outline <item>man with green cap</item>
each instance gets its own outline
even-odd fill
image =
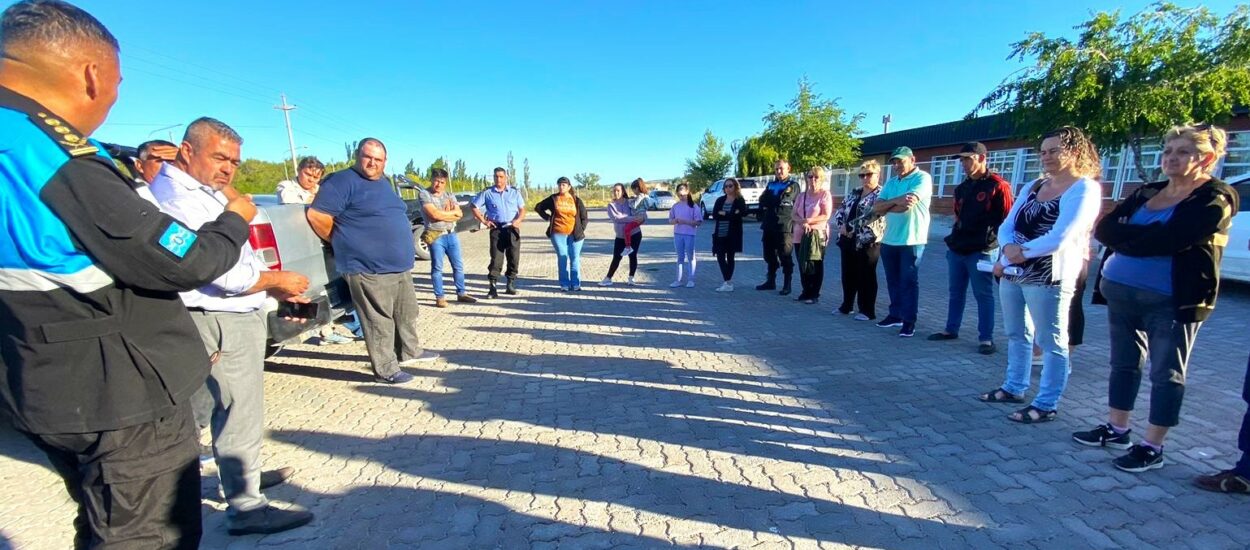
[[[893,174],[885,183],[874,207],[874,213],[885,216],[886,228],[882,241],[881,258],[885,271],[890,302],[888,316],[876,324],[881,328],[900,327],[899,337],[914,337],[919,297],[919,266],[927,240],[930,221],[929,207],[932,194],[932,178],[929,174],[917,168],[914,155],[910,148],[903,146],[894,150],[890,158]]]

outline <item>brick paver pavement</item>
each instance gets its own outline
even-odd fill
[[[1194,354],[1183,422],[1168,442],[1166,468],[1135,476],[1110,467],[1114,453],[1071,443],[1070,432],[1101,422],[1105,409],[1107,344],[1104,309],[1090,306],[1087,342],[1075,354],[1073,375],[1057,421],[1030,427],[1007,422],[1008,407],[975,402],[974,395],[1002,382],[1005,355],[976,355],[971,298],[962,341],[936,343],[923,340],[945,320],[945,248],[936,235],[924,258],[919,333],[913,340],[829,312],[840,297],[836,262],[829,264],[823,302],[815,307],[751,289],[764,272],[754,228],[748,232],[748,256],[739,260],[738,292],[714,293],[720,279],[703,230],[697,289],[670,289],[673,254],[669,228],[656,222],[646,226],[638,286],[597,287],[608,263],[610,228],[596,212],[585,251],[585,292],[562,294],[554,281],[554,258],[537,222],[526,223],[520,296],[441,310],[423,306],[420,321],[426,343],[444,358],[413,370],[419,381],[403,388],[371,384],[362,343],[333,347],[298,346],[268,363],[266,463],[298,467],[295,479],[268,492],[270,498],[306,506],[318,515],[312,526],[265,537],[227,537],[212,487],[206,487],[204,548],[650,548],[670,545],[745,548],[875,547],[880,548],[1245,548],[1250,499],[1200,492],[1188,483],[1194,475],[1226,467],[1235,459],[1235,435],[1243,408],[1239,393],[1249,344],[1244,321],[1250,311],[1250,290],[1241,285],[1227,289]],[[0,436],[0,547],[67,548],[72,507],[37,451],[6,427]],[[463,234],[473,291],[483,292],[486,234]],[[424,306],[431,304],[427,274],[416,280]]]

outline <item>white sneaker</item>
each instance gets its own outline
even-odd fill
[[[621,252],[620,256],[623,257],[628,256],[633,253],[633,249],[630,247],[625,247]]]
[[[694,288],[695,286],[695,284],[693,280],[691,279],[685,284],[686,288]]]
[[[857,321],[867,321],[871,320],[871,318],[862,313],[856,313],[853,319]]]
[[[601,281],[597,284],[600,286],[606,287],[613,286],[613,282],[611,278],[606,278]]]
[[[633,287],[636,283],[634,277],[630,276],[627,280],[627,284]]]
[[[682,286],[683,284],[680,280],[676,280],[670,284],[669,287],[672,288],[677,288]]]
[[[717,292],[734,292],[734,287],[731,282],[724,282],[721,286],[716,289]]]

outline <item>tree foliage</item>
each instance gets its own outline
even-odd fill
[[[776,149],[766,142],[762,136],[752,136],[743,141],[736,151],[736,175],[740,177],[761,176],[772,174],[776,161],[781,157]]]
[[[531,184],[531,180],[530,165],[527,157],[523,159],[523,187],[526,189],[530,188]]]
[[[695,158],[686,160],[686,171],[685,178],[695,187],[701,189],[706,187],[726,174],[733,163],[733,157],[725,151],[725,143],[715,136],[710,130],[706,130],[702,139],[697,148]]]
[[[1119,12],[1102,12],[1074,28],[1080,33],[1075,41],[1034,32],[1015,44],[1008,59],[1035,60],[1034,65],[1021,70],[987,95],[968,116],[984,111],[1009,113],[1024,137],[1035,138],[1063,123],[1080,127],[1105,149],[1129,144],[1138,174],[1157,175],[1157,169],[1146,170],[1141,157],[1142,145],[1154,142],[1172,125],[1199,121],[1222,123],[1231,118],[1233,106],[1250,105],[1250,8],[1241,5],[1224,18],[1203,7],[1188,9],[1160,2],[1122,21]]]
[[[509,183],[513,185],[517,184],[516,171],[514,163],[514,159],[512,151],[509,151],[507,155],[506,164],[506,169]]]
[[[797,95],[782,110],[770,106],[770,110],[763,118],[765,129],[761,136],[763,142],[772,147],[778,155],[788,160],[795,171],[801,171],[816,166],[848,166],[858,161],[861,140],[854,136],[861,133],[858,126],[864,117],[862,113],[847,117],[845,111],[839,107],[835,99],[824,99],[814,91],[811,82],[805,77],[799,80]]]
[[[591,172],[584,172],[580,173],[576,173],[573,177],[573,180],[577,182],[578,187],[585,189],[593,189],[599,187],[601,178],[599,174]]]

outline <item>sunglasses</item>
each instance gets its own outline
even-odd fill
[[[806,176],[807,181],[808,180],[817,180],[820,178],[817,176],[813,175],[810,175]]]
[[[866,178],[870,177],[876,173],[874,172],[871,172],[867,173],[862,173],[858,174],[859,179],[860,178]]]

